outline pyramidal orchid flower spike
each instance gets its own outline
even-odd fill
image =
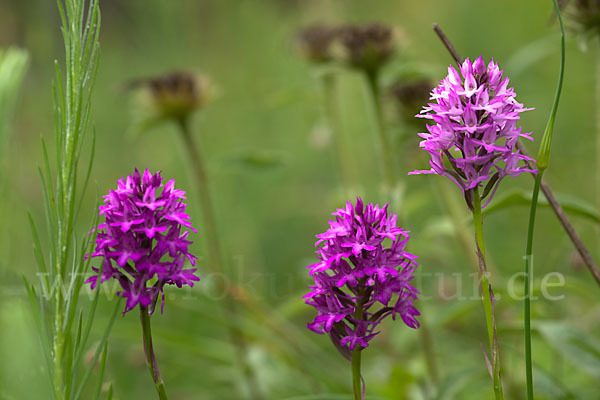
[[[397,215],[387,213],[387,205],[380,207],[371,203],[364,207],[362,200],[358,198],[355,206],[348,201],[345,209],[339,209],[332,214],[335,218],[329,222],[330,228],[324,233],[317,235],[318,256],[319,262],[308,267],[315,284],[309,287],[311,291],[304,296],[306,303],[316,308],[318,314],[307,328],[319,334],[328,333],[334,344],[345,357],[350,359],[351,350],[367,348],[370,340],[379,333],[376,328],[386,316],[399,317],[411,328],[420,327],[416,318],[420,313],[412,306],[419,293],[410,283],[413,278],[417,257],[405,251],[409,233],[396,225]]]
[[[483,187],[481,200],[486,199],[484,207],[489,203],[502,179],[507,176],[515,177],[525,172],[537,172],[520,163],[532,159],[520,153],[517,147],[517,140],[521,137],[532,141],[531,133],[523,133],[517,125],[521,112],[531,110],[516,101],[514,89],[508,87],[509,79],[503,76],[503,72],[493,60],[486,65],[481,56],[473,63],[467,58],[460,67],[460,73],[452,65],[448,69],[448,75],[431,91],[430,102],[416,117],[432,120],[427,126],[428,132],[418,134],[424,139],[419,145],[430,154],[431,170],[417,170],[408,174],[436,174],[446,176],[459,186],[470,208],[473,208],[473,193],[480,192],[478,188]]]
[[[187,285],[191,286],[200,279],[194,274],[196,269],[184,269],[185,259],[195,266],[196,257],[189,252],[188,247],[192,242],[188,240],[189,230],[196,232],[189,221],[190,217],[185,212],[185,192],[175,188],[173,179],[164,184],[160,171],[153,175],[146,169],[142,176],[136,168],[133,175],[118,180],[117,188],[104,196],[104,205],[100,206],[100,214],[105,216],[105,222],[98,225],[98,232],[95,251],[91,256],[102,258],[101,283],[111,278],[118,279],[122,290],[116,294],[126,299],[125,313],[135,308],[138,304],[152,313],[159,295],[162,294],[161,311],[164,305],[164,286],[170,284],[180,287]],[[97,285],[98,276],[92,276],[86,282],[91,284],[92,289]],[[98,273],[98,269],[94,267],[94,271]]]

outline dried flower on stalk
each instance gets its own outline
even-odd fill
[[[484,187],[481,199],[488,198],[484,206],[488,204],[502,179],[506,176],[514,177],[526,172],[536,172],[520,162],[533,159],[520,154],[516,145],[520,137],[531,140],[531,133],[522,133],[521,128],[516,126],[521,112],[531,110],[516,101],[514,89],[508,87],[509,80],[492,60],[486,67],[481,56],[473,63],[467,58],[460,68],[460,74],[452,65],[448,69],[448,74],[431,93],[430,101],[417,117],[428,119],[434,123],[427,125],[428,133],[418,133],[424,140],[419,145],[430,154],[431,169],[415,171],[408,174],[436,174],[446,176],[459,186],[464,195],[468,205],[472,209],[472,195],[480,187]]]
[[[316,63],[325,63],[333,60],[333,55],[332,48],[335,41],[338,36],[339,30],[338,28],[320,24],[318,25],[313,25],[301,30],[297,36],[297,42],[301,53],[308,61]]]
[[[406,81],[402,81],[398,82],[391,87],[389,92],[392,98],[398,103],[401,116],[408,121],[409,119],[413,120],[414,115],[418,112],[424,102],[426,102],[433,85],[428,79],[421,79],[420,80]]]
[[[563,15],[570,23],[570,28],[577,33],[582,35],[583,38],[600,35],[600,0],[563,0],[558,2],[560,7],[563,11]]]
[[[362,25],[347,25],[340,28],[339,39],[343,53],[343,59],[352,67],[363,71],[369,74],[375,74],[388,60],[393,53],[395,44],[393,32],[390,27],[376,23]]]
[[[319,262],[308,267],[314,282],[305,298],[306,303],[316,308],[318,314],[307,327],[313,331],[321,334],[328,333],[338,349],[347,359],[356,346],[364,349],[373,337],[379,333],[376,329],[383,319],[391,315],[394,320],[398,315],[410,328],[417,328],[419,324],[415,317],[420,314],[412,305],[419,292],[410,284],[416,265],[416,256],[404,251],[409,237],[408,232],[396,226],[397,215],[387,213],[387,205],[381,208],[371,203],[364,207],[362,200],[358,198],[355,206],[348,201],[345,209],[339,209],[331,215],[336,217],[329,222],[330,228],[325,233],[317,235],[318,256]]]
[[[105,222],[98,225],[98,232],[95,251],[91,256],[103,258],[100,284],[113,277],[119,281],[122,291],[116,294],[127,299],[124,313],[130,311],[138,304],[143,307],[149,307],[152,313],[159,295],[162,294],[161,311],[164,304],[164,285],[171,284],[181,288],[184,284],[191,286],[200,279],[194,275],[195,269],[183,269],[186,258],[194,266],[196,257],[188,251],[188,247],[192,242],[188,240],[188,229],[196,232],[189,221],[190,217],[185,212],[185,192],[174,187],[174,179],[163,185],[160,171],[153,175],[146,169],[141,177],[137,168],[133,175],[118,180],[118,187],[104,196],[104,205],[100,206],[100,214],[105,216]],[[96,287],[98,276],[94,275],[86,281],[92,288]],[[99,269],[94,267],[93,269],[97,274]]]
[[[139,95],[136,99],[134,118],[143,131],[146,125],[151,125],[157,121],[170,120],[177,122],[185,121],[195,112],[203,108],[210,100],[213,90],[211,83],[207,78],[193,73],[184,71],[176,71],[153,77],[133,80],[126,85],[126,89],[134,89]]]

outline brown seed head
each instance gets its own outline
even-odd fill
[[[390,27],[377,23],[362,25],[347,25],[340,28],[339,37],[344,59],[351,67],[359,69],[369,73],[375,73],[383,66],[393,53],[395,44],[393,32]]]
[[[399,106],[402,118],[413,122],[415,115],[419,113],[422,106],[428,101],[433,84],[428,79],[421,79],[409,82],[399,82],[393,85],[390,90],[390,94],[394,100],[395,99]]]
[[[181,71],[174,71],[166,74],[148,78],[142,78],[129,82],[124,88],[129,89],[140,90],[139,107],[144,108],[143,113],[150,119],[166,119],[183,120],[192,115],[195,111],[200,109],[209,101],[211,94],[211,85],[207,79],[191,72]]]
[[[562,10],[564,17],[569,23],[569,28],[577,33],[587,36],[591,36],[600,35],[600,0],[564,0],[559,1],[559,5]]]
[[[297,36],[297,41],[300,52],[308,61],[316,63],[323,63],[331,61],[333,59],[332,46],[337,36],[339,31],[337,28],[325,25],[317,24],[308,27],[300,31]]]

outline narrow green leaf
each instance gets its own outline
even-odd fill
[[[42,154],[43,155],[44,169],[43,176],[42,185],[45,190],[45,198],[48,203],[47,208],[49,211],[48,219],[50,224],[50,229],[55,229],[56,223],[56,207],[53,189],[52,184],[52,173],[49,160],[47,148],[44,138],[41,138]]]
[[[23,276],[24,285],[27,292],[33,314],[34,321],[38,330],[43,352],[49,379],[52,380],[51,374],[52,368],[51,353],[49,340],[48,327],[46,320],[43,304],[38,304],[38,297],[34,286],[30,284],[25,276]],[[54,392],[52,390],[53,396],[56,399]]]
[[[79,399],[82,392],[91,374],[93,367],[96,363],[100,355],[101,350],[107,341],[111,330],[121,305],[121,299],[115,304],[115,308],[107,326],[92,360],[90,368],[88,368],[84,376],[76,393],[75,399]]]
[[[110,384],[107,392],[106,400],[112,400],[113,387],[112,384]]]
[[[100,398],[101,390],[102,386],[105,367],[107,357],[108,349],[108,344],[109,343],[105,342],[103,348],[102,355],[99,367],[98,375],[97,380],[95,392],[94,399],[97,400]]]
[[[38,232],[32,216],[29,211],[27,214],[34,242],[34,254],[38,267],[38,271],[42,274],[46,287],[50,287],[49,283],[49,279],[47,267],[44,258]]]
[[[573,326],[563,322],[550,322],[542,321],[535,324],[535,328],[552,348],[559,353],[572,362],[573,365],[585,372],[595,377],[600,377],[600,343],[592,336],[586,335]]]
[[[538,387],[538,391],[543,393],[551,399],[562,400],[573,400],[577,399],[574,393],[569,390],[561,381],[560,377],[554,376],[539,365],[534,364],[534,368],[536,385]]]
[[[76,218],[79,216],[83,202],[84,195],[86,191],[88,186],[94,160],[95,154],[96,136],[96,132],[94,129],[92,136],[91,154],[90,157],[87,169],[83,186],[81,192],[82,193],[79,201],[79,205],[75,217]]]

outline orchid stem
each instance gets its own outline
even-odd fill
[[[596,85],[596,102],[595,106],[596,108],[595,112],[596,118],[596,155],[596,202],[598,211],[600,212],[600,37],[597,44],[599,45],[596,49],[596,69],[595,73]],[[600,227],[597,231],[600,233]]]
[[[361,370],[361,349],[358,344],[352,352],[352,370],[353,388],[354,400],[362,400]]]
[[[147,364],[160,400],[168,400],[164,383],[161,376],[154,352],[153,347],[149,312],[147,307],[140,306],[140,320],[142,325],[144,349],[146,357]]]
[[[527,395],[527,400],[533,400],[533,381],[532,368],[531,341],[530,290],[530,278],[531,266],[533,259],[533,242],[535,221],[537,205],[543,172],[543,170],[537,174],[535,181],[532,197],[529,221],[525,261],[524,292],[524,329],[525,347],[526,369]]]
[[[493,294],[491,285],[489,281],[486,265],[486,259],[485,246],[483,232],[483,222],[481,206],[481,200],[479,195],[479,191],[476,187],[473,191],[473,218],[477,251],[479,257],[482,297],[491,354],[492,371],[492,375],[495,397],[496,400],[502,400],[503,396],[500,375],[500,367],[498,346],[494,316],[493,302],[492,298]]]
[[[363,391],[361,379],[361,357],[362,347],[358,343],[352,351],[352,374],[353,388],[354,400],[362,400],[363,396]],[[359,298],[356,305],[356,309],[354,315],[357,325],[358,330],[358,324],[363,320],[364,312],[363,308],[364,300],[364,292],[360,291],[358,294]]]

